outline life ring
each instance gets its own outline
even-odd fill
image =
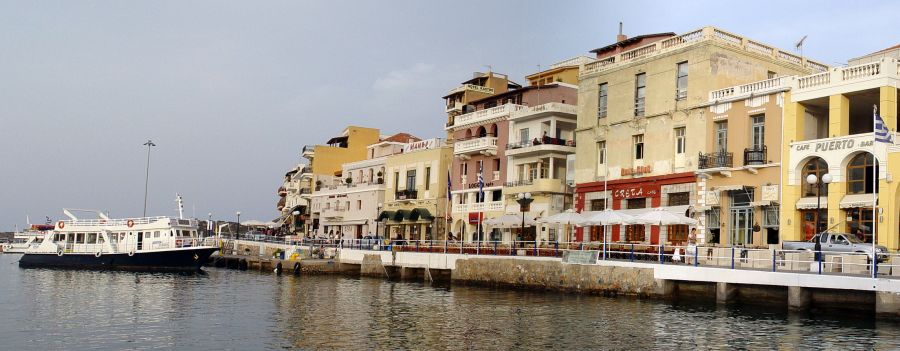
[[[64,255],[64,250],[59,250],[57,253],[58,256],[61,257]]]
[[[195,254],[194,253],[193,258],[195,261],[198,260],[199,260],[199,255]]]
[[[181,247],[183,243],[184,242],[180,239],[178,239],[175,241],[176,247]]]
[[[59,229],[63,229],[65,226],[65,225],[64,221],[61,220],[57,222],[59,223],[57,224]]]
[[[95,253],[95,257],[99,258],[100,256],[101,258],[102,252],[99,251]]]
[[[135,252],[136,251],[132,250],[128,252],[128,255],[129,257],[134,256]]]
[[[130,228],[134,226],[134,221],[130,219],[126,223],[129,228]]]

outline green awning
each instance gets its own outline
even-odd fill
[[[398,210],[393,216],[393,221],[399,222],[408,217],[410,211],[406,210]]]
[[[382,221],[384,220],[393,218],[394,212],[392,211],[382,211],[379,215],[376,221]]]
[[[434,218],[427,209],[421,208],[416,208],[409,212],[411,212],[409,216],[408,220],[412,221],[416,221],[420,219],[430,221],[434,219]]]

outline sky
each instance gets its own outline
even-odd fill
[[[405,131],[423,138],[442,136],[446,116],[441,95],[488,66],[522,84],[527,73],[613,42],[621,20],[627,36],[661,32],[683,33],[710,25],[785,49],[807,34],[803,55],[832,66],[899,43],[895,30],[900,3],[863,1],[855,6],[836,2],[712,1],[665,2],[627,1],[230,1],[0,1],[0,231],[12,230],[15,224],[63,218],[62,208],[99,209],[117,218],[142,215],[148,138],[158,145],[151,150],[148,215],[175,215],[175,193],[184,195],[186,215],[232,221],[239,210],[243,219],[271,220],[276,217],[277,190],[285,172],[302,160],[299,153],[304,144],[322,144],[349,124],[380,128],[384,135]]]

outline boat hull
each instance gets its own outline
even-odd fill
[[[161,251],[139,252],[130,257],[127,253],[103,254],[98,257],[94,254],[69,253],[62,256],[50,253],[25,253],[19,261],[19,267],[24,268],[54,268],[77,269],[119,270],[134,271],[198,271],[208,259],[219,248],[205,247]]]

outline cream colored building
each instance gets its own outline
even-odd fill
[[[798,77],[791,82],[791,89],[785,100],[783,155],[787,156],[782,168],[783,202],[781,209],[781,232],[783,240],[803,240],[822,230],[849,233],[871,243],[874,228],[877,242],[891,250],[900,249],[900,187],[895,176],[900,173],[900,147],[897,133],[898,89],[900,85],[900,65],[896,59],[876,53],[856,60],[862,64],[839,68],[816,74]],[[875,143],[873,133],[873,110],[875,106],[893,138],[893,143]],[[828,173],[833,181],[819,189],[805,181],[810,174],[820,179]],[[873,194],[878,189],[877,212],[873,214]],[[874,174],[878,181],[871,180]]]
[[[406,240],[443,240],[447,239],[448,199],[447,177],[453,154],[452,148],[439,139],[429,139],[407,144],[403,147],[403,152],[388,157],[386,163],[386,188],[384,206],[378,218],[384,228],[382,232],[391,238],[402,238]]]
[[[282,186],[277,190],[280,197],[277,208],[280,212],[279,220],[283,229],[290,233],[302,233],[305,229],[306,220],[309,218],[308,214],[308,210],[311,191],[311,185],[309,181],[304,181],[304,174],[309,174],[308,164],[299,164],[285,174]]]
[[[680,35],[665,33],[638,37],[639,41],[623,40],[595,51],[598,59],[583,66],[580,73],[576,141],[575,179],[577,186],[575,203],[578,210],[621,209],[637,214],[650,208],[667,207],[674,212],[685,213],[690,207],[696,210],[689,214],[704,222],[703,211],[698,211],[698,189],[695,175],[701,155],[710,152],[708,99],[711,91],[779,76],[808,73],[827,70],[826,66],[772,46],[713,27],[705,27]],[[610,237],[614,241],[654,244],[681,241],[687,228],[629,226],[625,228],[614,227]],[[602,239],[600,232],[578,232],[577,240],[593,241]],[[701,226],[698,240],[706,242],[705,231]]]

